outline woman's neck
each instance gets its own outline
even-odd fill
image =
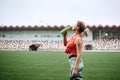
[[[80,33],[76,31],[74,34],[75,36],[80,35]]]

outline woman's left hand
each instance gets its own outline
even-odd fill
[[[77,69],[73,69],[72,74],[72,76],[77,76]]]

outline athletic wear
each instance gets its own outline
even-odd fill
[[[77,57],[72,57],[69,59],[70,67],[70,80],[82,80],[82,74],[83,66],[83,62],[81,58],[80,61],[78,68],[78,72],[77,76],[73,77],[72,74],[73,69],[75,64],[76,58]]]
[[[66,47],[65,53],[70,54],[69,58],[70,68],[70,80],[82,80],[82,75],[83,63],[82,59],[81,57],[80,62],[78,68],[78,72],[77,76],[72,76],[72,72],[75,64],[77,55],[76,46],[75,42],[76,38],[80,37],[81,39],[82,37],[82,35],[78,35],[80,36],[72,36],[70,40],[67,42]]]
[[[72,36],[72,37],[67,43],[65,53],[72,55],[77,55],[76,46],[75,42],[76,38],[80,37],[81,38],[83,37],[80,35],[78,36]]]

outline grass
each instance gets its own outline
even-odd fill
[[[0,80],[69,80],[69,70],[68,55],[64,54],[63,52],[59,52],[41,51],[35,51],[37,52],[31,51],[0,51]],[[85,53],[84,51],[83,56],[84,66],[83,75],[83,79],[86,80],[120,80],[120,59],[120,53],[110,52],[89,52]]]

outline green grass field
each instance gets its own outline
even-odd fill
[[[68,55],[67,55],[62,52],[53,51],[53,52],[48,51],[42,52],[44,51],[35,51],[37,52],[31,51],[0,51],[0,80],[69,80],[69,70]],[[83,72],[83,80],[120,80],[120,52],[87,52],[83,52],[84,69]]]

